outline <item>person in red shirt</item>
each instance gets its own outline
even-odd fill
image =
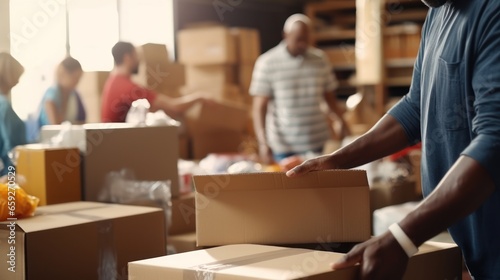
[[[174,118],[178,118],[188,109],[196,103],[206,101],[201,95],[194,94],[177,98],[172,98],[147,89],[136,84],[131,79],[131,75],[138,73],[139,65],[139,59],[135,48],[131,43],[125,42],[118,42],[112,49],[112,53],[115,63],[115,67],[105,84],[103,91],[101,113],[102,122],[125,122],[127,114],[133,102],[139,99],[147,99],[151,106],[150,111],[162,110],[168,115]]]

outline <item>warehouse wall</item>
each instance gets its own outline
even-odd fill
[[[5,51],[9,52],[10,48],[10,35],[9,37],[10,29],[9,4],[9,1],[0,1],[0,52],[4,52]]]
[[[261,34],[261,45],[263,52],[275,46],[281,39],[281,33],[283,24],[287,17],[294,13],[301,12],[303,6],[300,0],[293,1],[291,0],[226,0],[176,0],[176,30],[181,29],[193,23],[210,21],[224,24],[230,26],[250,27],[260,30]]]

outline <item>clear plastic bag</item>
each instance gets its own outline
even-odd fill
[[[132,171],[123,168],[121,171],[117,171],[111,172],[106,176],[105,185],[99,196],[99,200],[105,202],[151,206],[155,206],[160,207],[164,210],[168,228],[171,223],[171,181],[144,181],[136,180]]]

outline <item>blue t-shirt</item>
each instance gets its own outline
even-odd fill
[[[4,95],[0,93],[0,158],[3,162],[4,168],[0,170],[0,176],[7,174],[8,168],[12,163],[8,157],[8,153],[16,146],[26,144],[26,133],[24,123],[18,116],[14,111],[10,103]]]
[[[64,116],[64,121],[77,122],[84,122],[86,118],[86,113],[79,95],[76,91],[70,93],[68,100],[68,107],[66,110],[66,116]],[[46,101],[51,101],[55,104],[56,110],[62,110],[62,94],[57,86],[53,86],[48,88],[43,97],[38,121],[40,127],[46,125],[50,124],[46,110],[44,105]]]
[[[429,195],[461,154],[477,160],[489,173],[495,182],[496,189],[490,198],[476,211],[453,225],[449,230],[457,244],[461,247],[468,267],[475,279],[500,279],[500,99],[500,0],[457,0],[429,11],[423,30],[419,54],[415,64],[412,83],[409,92],[389,113],[402,124],[411,142],[422,141],[423,152],[422,159],[422,182],[424,195]]]

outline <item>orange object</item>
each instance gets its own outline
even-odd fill
[[[38,198],[34,196],[28,195],[23,189],[16,185],[12,187],[4,184],[0,184],[0,221],[5,221],[9,218],[22,218],[32,216],[39,202]]]

